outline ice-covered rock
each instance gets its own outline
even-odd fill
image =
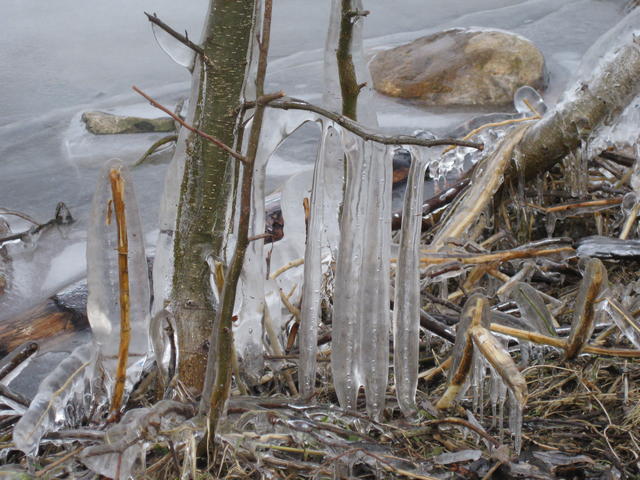
[[[173,120],[168,116],[156,118],[147,118],[132,116],[123,116],[97,111],[83,113],[81,118],[86,126],[88,131],[96,135],[117,134],[145,133],[156,132],[171,132],[175,130],[175,125]]]
[[[525,84],[543,90],[546,81],[544,56],[534,44],[521,36],[503,31],[483,29],[465,29],[455,28],[420,38],[410,43],[378,53],[370,65],[375,89],[384,94],[396,97],[418,100],[428,106],[502,106],[510,104],[517,89]]]

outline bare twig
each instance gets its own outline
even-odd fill
[[[175,142],[179,139],[177,135],[168,135],[158,140],[151,145],[147,150],[133,165],[134,168],[140,165],[150,156],[162,146],[168,143]]]
[[[146,99],[153,106],[166,113],[181,125],[194,133],[209,141],[231,155],[234,158],[246,164],[247,159],[241,154],[214,137],[190,125],[173,112],[166,107],[162,105],[134,85],[132,89]]]

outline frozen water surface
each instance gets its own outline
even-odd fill
[[[183,3],[167,0],[113,1],[89,6],[79,0],[62,0],[46,3],[29,0],[3,0],[0,13],[3,42],[0,55],[0,207],[22,211],[42,222],[50,219],[59,200],[66,202],[77,221],[65,231],[54,231],[41,237],[35,252],[15,253],[15,264],[35,262],[19,274],[20,293],[0,300],[0,311],[21,310],[77,279],[84,269],[84,241],[90,202],[98,172],[107,160],[117,157],[130,166],[160,134],[126,135],[95,137],[85,132],[79,116],[83,111],[98,110],[155,117],[160,115],[129,90],[134,83],[171,107],[187,95],[189,75],[185,68],[172,62],[158,47],[142,11],[154,12],[178,30],[188,30],[191,38],[198,39],[206,7],[206,0]],[[427,11],[423,0],[365,0],[364,7],[371,11],[364,24],[364,56],[442,29],[457,26],[491,27],[513,31],[532,40],[545,54],[550,77],[544,100],[553,107],[588,47],[623,16],[624,0],[475,0],[432,0]],[[322,96],[322,61],[329,11],[328,2],[281,0],[275,4],[271,59],[268,90],[283,89],[287,94],[319,102]],[[410,132],[420,129],[443,133],[479,112],[429,112],[411,104],[374,95],[369,105],[377,112],[380,127],[391,132]],[[319,137],[318,128],[309,126],[287,140],[270,161],[265,184],[267,191],[274,189],[290,175],[313,168]],[[132,171],[145,233],[155,230],[168,154]],[[7,218],[15,231],[25,225],[14,218]]]

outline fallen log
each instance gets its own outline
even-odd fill
[[[4,357],[25,342],[42,342],[70,338],[80,331],[87,329],[89,325],[86,313],[86,295],[85,303],[77,302],[77,308],[66,305],[58,296],[54,296],[40,304],[0,324],[0,357]]]

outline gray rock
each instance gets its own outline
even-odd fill
[[[521,36],[503,31],[481,29],[452,29],[417,39],[410,43],[378,53],[371,62],[370,67],[375,89],[381,93],[396,97],[416,100],[426,106],[453,107],[491,107],[512,105],[515,91],[523,85],[529,85],[539,90],[544,88],[546,79],[544,57],[537,47]]]
[[[169,117],[151,118],[146,118],[115,115],[103,112],[96,111],[83,113],[82,118],[89,132],[99,135],[110,134],[123,134],[138,133],[161,132],[170,132],[175,131],[175,126],[174,121]]]

